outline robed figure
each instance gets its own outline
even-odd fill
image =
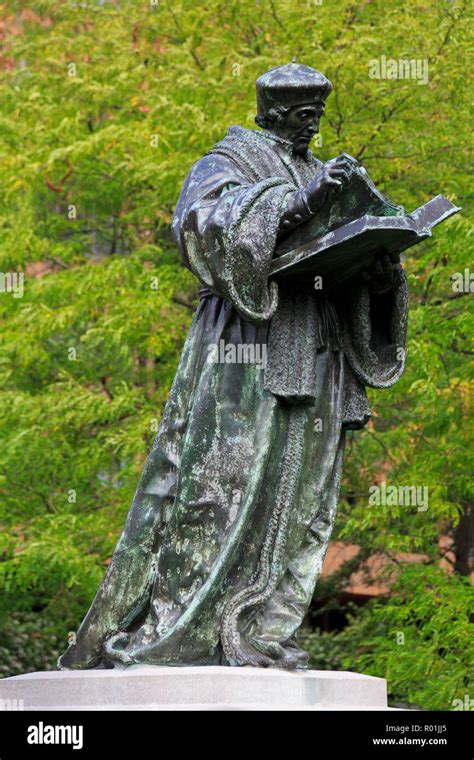
[[[291,64],[272,69],[257,80],[257,129],[230,126],[225,137],[190,169],[174,214],[173,231],[185,263],[201,282],[200,302],[187,337],[161,424],[144,469],[125,526],[103,581],[75,639],[59,661],[60,669],[124,666],[135,664],[306,667],[307,655],[298,647],[296,634],[309,607],[335,521],[346,431],[362,428],[371,417],[365,389],[390,387],[403,372],[407,319],[407,289],[403,268],[385,259],[343,290],[316,288],[312,277],[297,283],[268,277],[278,241],[332,201],[351,173],[345,156],[324,165],[308,149],[333,86],[322,74],[306,66]]]

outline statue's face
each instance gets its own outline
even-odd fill
[[[286,115],[284,125],[275,125],[271,127],[271,131],[279,136],[292,142],[294,147],[294,152],[298,154],[305,154],[308,148],[310,142],[314,135],[319,132],[319,123],[324,110],[324,104],[311,103],[294,106]]]

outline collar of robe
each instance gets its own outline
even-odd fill
[[[312,162],[314,158],[312,152],[308,149],[304,155],[294,153],[294,145],[291,141],[281,137],[267,130],[258,130],[256,129],[251,131],[260,137],[261,137],[280,146],[293,158],[298,157],[307,162]]]

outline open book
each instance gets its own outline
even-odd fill
[[[310,278],[318,275],[322,276],[324,285],[329,286],[345,281],[372,264],[378,256],[384,253],[399,253],[432,235],[432,228],[460,210],[443,195],[438,195],[412,213],[408,213],[379,192],[362,167],[354,164],[348,184],[310,219],[284,238],[277,247],[270,273],[272,277]]]

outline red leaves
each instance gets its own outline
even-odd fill
[[[58,185],[54,185],[49,179],[47,174],[45,177],[45,184],[53,191],[57,193],[61,193],[63,189],[63,186],[73,173],[73,168],[68,161],[68,166],[69,166],[68,170],[64,176],[60,180]]]
[[[137,23],[133,29],[132,35],[133,43],[133,48],[137,50],[138,44],[138,36],[139,26]]]

